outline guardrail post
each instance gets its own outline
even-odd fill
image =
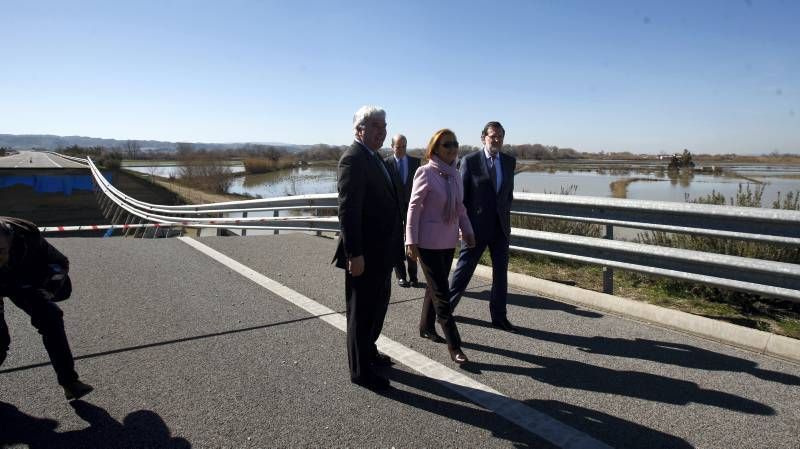
[[[226,235],[225,228],[216,228],[216,236],[224,236]],[[225,218],[225,214],[223,213],[218,213],[218,218]]]
[[[313,208],[313,216],[315,217],[319,217],[320,215],[320,210],[319,208],[315,208],[314,210]],[[318,230],[317,232],[316,230],[316,236],[322,236],[322,231]],[[316,227],[316,223],[312,223],[312,227]],[[309,202],[312,204],[313,204],[313,202]]]
[[[241,236],[243,236],[243,237],[247,235],[247,229],[242,228],[241,231]],[[248,212],[246,211],[245,210],[242,214],[242,218],[247,218],[248,216]]]
[[[279,210],[274,210],[273,215],[273,217],[278,217],[279,215]],[[274,230],[274,235],[275,235],[279,234],[279,230],[277,229]]]
[[[124,211],[122,208],[118,208],[111,220],[111,224],[117,224],[117,221],[121,218]]]
[[[603,269],[603,293],[609,294],[613,295],[614,283],[613,276],[614,272],[612,267],[604,266]],[[605,234],[604,239],[613,240],[613,225],[605,225]]]
[[[126,226],[130,225],[135,219],[134,215],[128,214],[128,217],[125,222],[125,226],[123,226],[124,233],[124,237],[127,237],[131,229]]]

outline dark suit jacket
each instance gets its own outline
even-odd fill
[[[459,167],[462,177],[464,189],[464,204],[475,234],[477,241],[486,241],[492,239],[495,232],[504,232],[507,238],[510,234],[510,210],[513,198],[514,180],[514,172],[516,164],[516,158],[501,152],[499,158],[503,174],[502,182],[500,191],[496,193],[486,165],[484,150],[480,149],[463,157]],[[496,228],[499,222],[500,229]]]
[[[69,270],[69,259],[46,241],[39,231],[36,225],[26,220],[10,217],[0,217],[0,220],[10,226],[13,231],[8,264],[0,269],[0,296],[35,295],[42,296],[48,299],[61,300],[66,299],[71,294],[71,282],[67,274]],[[57,265],[64,276],[61,280],[55,281],[50,278],[55,274],[51,265]]]
[[[337,267],[346,269],[348,257],[364,256],[366,272],[388,272],[399,261],[404,259],[403,231],[401,215],[401,206],[394,183],[388,180],[381,169],[382,159],[372,155],[371,151],[359,143],[355,142],[342,156],[338,168],[338,191],[340,235],[334,260]]]
[[[396,183],[399,197],[403,207],[403,212],[406,212],[409,204],[413,181],[416,170],[420,167],[420,158],[418,158],[406,155],[407,163],[407,178],[404,186],[400,177],[399,167],[393,155],[391,155],[385,159],[386,164]],[[405,222],[405,216],[403,218]]]

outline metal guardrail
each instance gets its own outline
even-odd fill
[[[606,238],[591,238],[517,229],[512,230],[511,244],[516,251],[602,265],[604,269],[604,292],[613,294],[613,269],[618,268],[653,275],[689,281],[800,302],[800,265],[634,243],[613,241],[613,226],[646,230],[688,234],[727,239],[734,239],[779,245],[800,246],[800,212],[796,211],[700,204],[634,200],[566,195],[516,193],[511,213],[519,215],[584,222],[605,225]]]
[[[216,229],[221,232],[227,229],[240,229],[244,235],[248,229],[269,230],[276,232],[282,230],[309,231],[338,231],[338,220],[334,217],[300,216],[281,217],[277,215],[280,210],[292,210],[325,208],[315,196],[311,196],[258,200],[250,200],[195,206],[168,206],[151,204],[139,201],[121,192],[108,182],[90,158],[86,159],[97,188],[98,200],[105,216],[114,224],[132,225],[150,222],[162,225],[154,228],[156,230],[164,228],[205,228]],[[247,212],[269,210],[276,214],[272,217],[247,217]],[[189,213],[193,215],[213,214],[217,216],[189,217],[181,215],[174,215],[177,208],[179,212]],[[243,213],[241,217],[225,216],[229,213]],[[242,207],[243,203],[250,207]]]
[[[601,265],[606,271],[604,291],[613,292],[613,268],[694,282],[800,302],[800,269],[799,265],[613,240],[613,226],[795,246],[800,246],[800,212],[793,211],[684,203],[678,203],[548,194],[515,193],[511,214],[600,224],[606,227],[607,238],[595,238],[513,228],[510,243],[513,251]],[[160,227],[186,227],[228,229],[241,229],[244,235],[248,229],[322,231],[338,232],[337,217],[304,216],[300,217],[277,217],[280,210],[331,210],[337,207],[337,194],[327,194],[238,201],[200,205],[167,206],[141,202],[118,191],[100,173],[91,161],[87,160],[96,182],[102,206],[114,224],[127,224],[158,223]],[[274,217],[247,217],[247,213],[273,211]],[[244,217],[230,217],[241,213]]]
[[[577,221],[640,229],[738,239],[800,246],[800,212],[785,210],[684,203],[546,194],[516,193],[513,208],[514,214]]]
[[[45,153],[53,155],[79,164],[86,165],[88,166],[87,160],[83,158],[79,158],[67,155],[66,155],[51,151],[46,151]]]
[[[688,250],[620,241],[514,228],[511,239],[511,249],[518,252],[552,257],[665,277],[753,293],[765,296],[800,301],[800,265]]]

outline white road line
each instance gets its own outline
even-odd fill
[[[380,350],[404,365],[428,377],[438,381],[444,386],[513,423],[527,431],[542,438],[563,449],[611,449],[608,445],[587,435],[487,386],[437,362],[401,344],[381,335],[377,343]],[[284,285],[277,282],[190,237],[180,237],[179,239],[202,253],[306,311],[341,331],[346,332],[346,317]]]
[[[50,156],[45,154],[44,156],[52,163],[57,167],[59,168],[63,168],[64,167],[60,165],[51,159]]]
[[[22,161],[16,163],[13,167],[13,168],[17,168],[18,167],[24,162],[24,158],[22,158]],[[19,159],[21,155],[17,154],[18,155],[10,156],[13,159],[10,161],[14,162],[12,161]]]

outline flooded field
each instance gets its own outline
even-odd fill
[[[720,193],[727,198],[735,195],[740,187],[763,188],[763,207],[770,207],[774,200],[790,191],[800,191],[800,166],[723,164],[701,166],[693,173],[680,173],[667,171],[664,164],[644,163],[632,164],[628,161],[571,161],[567,163],[544,163],[537,161],[520,161],[520,166],[526,165],[528,170],[517,174],[515,178],[515,190],[520,192],[541,193],[560,193],[562,189],[574,189],[576,195],[680,202],[705,196],[714,192]],[[254,196],[269,197],[336,192],[336,170],[334,166],[308,166],[288,169],[262,174],[241,174],[234,179],[230,192]],[[160,176],[177,176],[181,166],[160,164],[152,166],[125,166],[130,170]],[[244,167],[234,163],[230,165],[232,173],[243,173]]]

